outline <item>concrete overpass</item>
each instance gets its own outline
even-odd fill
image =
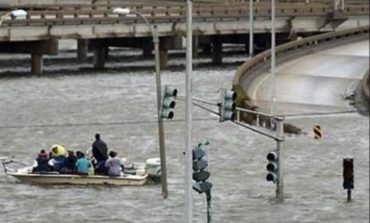
[[[279,46],[277,50],[278,57],[276,71],[276,102],[277,114],[287,115],[294,115],[306,113],[332,113],[354,111],[358,108],[365,111],[364,115],[369,115],[368,107],[369,93],[369,79],[368,75],[369,69],[369,27],[329,33],[293,42]],[[270,88],[269,51],[256,56],[257,58],[247,61],[239,68],[234,80],[234,89],[239,90],[244,97],[242,100],[246,100],[245,105],[239,100],[239,106],[257,106],[252,109],[270,112],[271,103]]]
[[[149,28],[139,16],[131,15],[122,17],[113,14],[112,9],[118,5],[111,4],[95,4],[77,5],[73,4],[43,5],[23,5],[15,4],[3,8],[2,14],[13,8],[25,8],[28,12],[27,17],[18,19],[6,18],[0,29],[0,51],[14,53],[28,53],[32,55],[31,66],[32,73],[42,74],[42,55],[47,54],[55,55],[58,51],[58,39],[75,39],[79,41],[79,54],[81,59],[85,59],[88,46],[94,51],[94,67],[103,68],[106,54],[109,46],[128,47],[136,47],[143,48],[144,55],[151,53],[151,33]],[[314,2],[306,3],[294,1],[289,3],[285,2],[277,4],[276,13],[276,33],[283,35],[282,39],[293,38],[298,35],[308,35],[319,32],[325,32],[369,25],[369,3],[360,2],[353,2],[342,8],[337,8],[332,4]],[[222,63],[222,44],[226,42],[235,42],[248,43],[249,23],[248,19],[249,9],[247,4],[233,1],[232,3],[207,5],[201,4],[195,5],[193,11],[193,27],[195,47],[194,52],[198,52],[199,43],[212,46],[212,58],[215,63]],[[160,37],[160,46],[161,68],[166,67],[168,56],[168,50],[181,47],[181,39],[185,34],[186,29],[185,16],[187,7],[183,4],[173,4],[155,5],[148,3],[141,5],[131,3],[122,6],[129,7],[139,12],[148,19],[151,24],[157,24]],[[270,16],[271,12],[269,3],[262,1],[256,3],[254,12],[255,18],[254,26],[255,40],[268,46],[269,42],[267,35],[270,31]]]

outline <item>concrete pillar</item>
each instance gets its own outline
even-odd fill
[[[152,39],[153,38],[149,39],[143,42],[142,46],[143,52],[143,57],[146,57],[147,58],[152,56],[153,44]]]
[[[84,39],[80,39],[78,40],[77,41],[77,57],[80,62],[83,62],[87,60],[88,46],[88,40]]]
[[[192,50],[193,54],[193,58],[198,58],[199,56],[199,36],[197,35],[193,35],[193,39],[192,44],[193,42],[192,46],[193,48]]]
[[[159,47],[160,66],[161,71],[162,70],[166,68],[168,63],[168,50],[170,42],[170,38],[160,38]]]
[[[212,41],[213,48],[212,53],[212,62],[215,64],[222,64],[222,41],[220,37],[219,36],[215,36]]]
[[[31,72],[32,74],[41,75],[43,71],[43,55],[41,54],[31,54]]]
[[[106,53],[107,48],[103,46],[99,47],[94,48],[93,53],[94,51],[94,60],[93,65],[94,63],[94,68],[99,69],[103,69],[105,65]]]
[[[104,46],[104,51],[105,59],[108,60],[109,58],[109,48],[107,45],[105,48]]]
[[[167,67],[168,63],[168,50],[166,49],[161,49],[159,50],[160,64],[160,69],[163,70]]]
[[[208,55],[209,54],[211,53],[211,48],[212,50],[211,44],[207,43],[204,43],[202,47],[202,51],[203,53]]]
[[[174,41],[173,45],[173,49],[178,49],[178,50],[186,48],[183,46],[183,37],[181,36],[175,36],[177,37],[173,37],[173,41]]]

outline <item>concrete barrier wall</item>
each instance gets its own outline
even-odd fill
[[[364,101],[367,107],[367,109],[369,109],[370,99],[370,78],[369,71],[368,69],[367,73],[363,79],[361,83],[362,92],[364,99]]]

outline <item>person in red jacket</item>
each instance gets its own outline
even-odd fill
[[[47,153],[42,149],[38,155],[38,157],[36,158],[34,163],[32,172],[42,173],[46,172],[50,170],[50,167],[48,163],[49,162],[49,158]]]

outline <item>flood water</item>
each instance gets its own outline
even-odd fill
[[[242,223],[320,223],[369,223],[369,118],[355,114],[299,118],[288,121],[302,128],[310,134],[299,136],[287,136],[283,145],[284,155],[284,168],[285,199],[283,203],[276,203],[274,199],[275,185],[265,181],[266,154],[275,147],[275,141],[228,122],[218,123],[218,117],[194,106],[193,113],[193,145],[208,140],[211,177],[214,187],[212,191],[212,222],[223,223],[233,222]],[[156,94],[152,59],[146,59],[133,55],[129,57],[116,55],[111,58],[105,70],[95,72],[88,63],[79,64],[73,60],[75,54],[67,52],[45,62],[45,77],[27,76],[29,68],[28,57],[3,54],[0,58],[0,106],[0,156],[14,156],[22,162],[31,164],[38,151],[57,143],[71,149],[84,150],[90,147],[95,133],[99,132],[110,148],[116,150],[120,156],[132,161],[143,161],[151,157],[159,157],[156,117]],[[160,184],[140,187],[78,186],[40,186],[17,183],[0,172],[0,222],[136,222],[141,223],[166,222],[171,223],[184,222],[184,159],[185,141],[184,102],[177,101],[174,120],[165,122],[169,199],[162,199]],[[229,88],[238,64],[246,55],[224,58],[225,65],[213,67],[209,65],[210,59],[203,58],[195,61],[193,77],[193,95],[197,97],[217,102],[220,88]],[[170,60],[170,67],[163,72],[161,84],[171,84],[179,89],[179,94],[184,96],[185,82],[185,59],[181,57]],[[346,203],[346,192],[342,187],[342,158],[354,157],[355,188],[352,193],[353,201]],[[206,197],[193,191],[193,206],[194,222],[206,222]],[[323,140],[315,141],[312,137],[312,127],[317,124],[323,129]]]

